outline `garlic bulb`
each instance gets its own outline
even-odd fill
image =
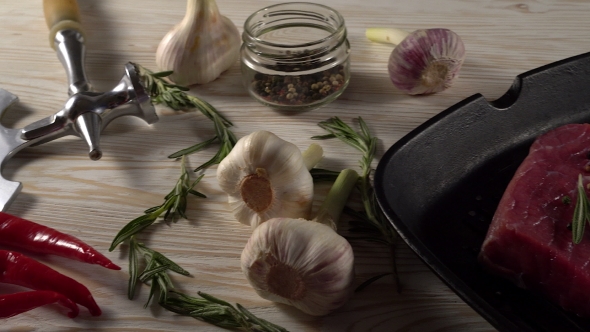
[[[315,219],[311,221],[302,219],[274,218],[263,223],[255,229],[241,255],[241,267],[247,279],[257,293],[263,298],[273,301],[291,305],[311,315],[319,316],[324,315],[344,305],[351,295],[354,278],[354,255],[350,244],[333,229],[337,222],[348,197],[358,178],[358,174],[352,170],[344,170],[340,174],[326,198]]]
[[[366,30],[366,37],[373,41],[389,43],[396,45],[391,53],[388,64],[388,70],[392,83],[400,90],[412,95],[436,93],[449,88],[457,77],[465,57],[465,47],[460,37],[451,30],[439,28],[435,29],[417,30],[411,33],[399,29],[371,28]]]
[[[183,20],[167,33],[158,46],[156,54],[156,63],[160,70],[165,71],[173,70],[173,74],[168,77],[177,84],[182,85],[204,84],[214,80],[224,71],[237,61],[239,57],[239,50],[241,43],[240,35],[235,25],[226,17],[220,14],[215,0],[187,0],[187,10]]]
[[[268,221],[256,228],[242,253],[241,260],[242,269],[251,285],[261,297],[271,301],[292,305],[304,312],[318,316],[327,314],[345,304],[351,294],[351,285],[354,279],[354,255],[349,243],[328,226],[316,222],[299,219],[276,218]]]
[[[240,139],[229,154],[220,163],[217,170],[217,179],[222,190],[228,194],[228,200],[231,210],[238,221],[255,228],[263,222],[273,217],[308,218],[311,211],[313,194],[313,180],[308,170],[319,161],[323,152],[320,146],[314,143],[304,157],[301,152],[295,145],[280,138],[268,131],[257,131]]]

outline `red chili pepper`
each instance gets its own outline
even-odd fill
[[[16,249],[22,249],[37,253],[46,254],[52,254],[92,264],[98,264],[107,268],[115,270],[122,269],[92,247],[73,236],[62,233],[54,229],[2,212],[0,212],[0,245],[4,245],[12,247]]]
[[[47,290],[54,291],[87,308],[93,316],[97,316],[101,314],[101,310],[94,300],[90,292],[86,287],[75,280],[58,272],[47,266],[37,261],[19,253],[10,251],[0,250],[0,282],[5,283],[13,284],[37,290]]]
[[[65,296],[56,292],[50,291],[41,291],[37,290],[4,295],[0,295],[0,318],[9,318],[38,307],[56,302],[71,310],[68,315],[71,319],[77,316],[79,312],[78,306],[72,301]]]

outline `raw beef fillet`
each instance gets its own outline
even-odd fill
[[[586,225],[586,231],[580,244],[573,244],[570,227],[577,197],[577,182],[579,174],[583,175],[585,189],[590,181],[590,124],[572,124],[560,127],[537,138],[530,148],[529,154],[519,167],[501,199],[490,226],[479,256],[481,263],[492,272],[508,278],[521,287],[541,294],[563,308],[584,317],[590,317],[590,225]]]

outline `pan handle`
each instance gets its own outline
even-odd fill
[[[47,25],[50,30],[49,39],[51,47],[55,49],[56,48],[55,41],[55,36],[59,31],[69,29],[78,31],[84,36],[84,32],[80,22],[80,17],[79,8],[76,0],[43,0],[44,14]]]

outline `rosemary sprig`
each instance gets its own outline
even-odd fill
[[[190,175],[185,166],[185,156],[203,149],[217,141],[221,142],[221,147],[214,157],[197,168],[195,172],[220,162],[231,150],[237,141],[234,135],[228,128],[233,124],[220,114],[208,103],[193,96],[186,94],[187,88],[169,83],[163,79],[173,72],[154,73],[141,66],[135,64],[146,88],[149,92],[153,103],[165,105],[175,110],[197,109],[214,122],[216,136],[210,139],[172,154],[168,158],[181,158],[181,175],[170,193],[166,195],[162,204],[145,210],[143,215],[133,220],[120,230],[111,244],[110,251],[125,240],[129,240],[129,267],[130,275],[128,287],[128,298],[133,299],[138,281],[150,285],[150,292],[145,306],[147,307],[153,298],[157,295],[159,305],[170,311],[196,318],[223,328],[240,329],[245,331],[280,332],[287,330],[255,316],[238,304],[236,309],[231,305],[208,294],[200,293],[201,298],[194,298],[176,291],[167,272],[174,272],[186,276],[190,273],[160,253],[147,247],[136,240],[136,235],[162,217],[165,222],[175,222],[181,217],[186,219],[187,195],[192,194],[199,197],[207,197],[194,189],[204,175],[199,176],[195,181],[190,182]]]
[[[188,88],[170,83],[164,79],[173,73],[170,71],[159,72],[155,73],[137,64],[135,64],[139,74],[143,81],[147,91],[149,92],[151,99],[154,104],[161,104],[176,110],[186,110],[197,109],[214,123],[216,135],[208,140],[178,151],[168,156],[174,159],[186,155],[197,152],[209,146],[215,142],[220,142],[221,145],[217,153],[211,159],[195,169],[195,172],[221,162],[225,157],[231,151],[237,140],[233,132],[228,128],[234,125],[221,114],[209,103],[192,95],[187,94]]]
[[[170,222],[176,222],[181,217],[186,218],[185,214],[187,202],[187,196],[190,194],[206,199],[205,195],[193,189],[197,185],[204,175],[200,175],[196,180],[191,183],[189,173],[186,168],[184,155],[181,159],[181,174],[173,189],[166,195],[162,204],[145,210],[143,215],[134,219],[121,229],[112,242],[109,251],[114,250],[119,244],[153,224],[162,214],[165,221]]]
[[[167,300],[160,305],[168,310],[183,315],[189,316],[224,328],[233,329],[239,328],[246,331],[277,332],[286,332],[287,330],[279,326],[257,317],[238,303],[235,307],[229,303],[219,299],[213,296],[202,292],[198,292],[199,297],[192,297],[182,293],[172,290]]]
[[[128,297],[131,301],[134,298],[137,281],[148,283],[151,281],[151,289],[145,307],[149,304],[159,285],[160,294],[158,302],[165,302],[167,298],[168,290],[174,288],[170,278],[166,272],[172,271],[182,275],[188,276],[189,272],[185,270],[162,254],[147,247],[144,244],[137,242],[136,237],[132,236],[129,242],[130,261],[129,268],[130,274],[128,290]],[[139,259],[143,258],[145,262],[143,271],[140,271]]]
[[[577,188],[578,193],[572,221],[571,225],[572,231],[572,239],[573,243],[577,244],[581,242],[584,233],[586,222],[590,222],[590,201],[585,191],[583,183],[583,179],[580,173],[578,177]]]
[[[205,198],[207,196],[193,189],[198,184],[204,175],[199,176],[195,181],[191,182],[190,175],[185,166],[185,157],[181,157],[181,174],[174,187],[165,197],[164,201],[161,205],[150,208],[144,211],[144,215],[134,219],[121,229],[115,237],[111,244],[109,251],[113,251],[119,244],[126,240],[129,240],[129,270],[130,276],[128,290],[128,298],[133,299],[135,292],[137,280],[145,282],[151,279],[153,285],[147,305],[154,293],[154,285],[162,283],[171,287],[171,282],[165,272],[169,270],[186,276],[189,273],[160,253],[150,249],[137,241],[135,236],[143,230],[151,225],[163,215],[163,220],[167,222],[175,222],[181,217],[186,218],[185,214],[187,203],[187,195],[192,194],[199,197]],[[140,264],[139,262],[142,257],[145,259],[145,268],[140,274],[139,269]],[[165,297],[165,293],[160,295]],[[161,289],[167,289],[167,287]]]
[[[158,304],[169,311],[182,315],[189,316],[223,328],[234,329],[241,329],[245,331],[268,332],[282,332],[287,330],[255,316],[243,307],[237,303],[237,309],[230,304],[211,295],[199,292],[200,298],[192,297],[176,290],[167,271],[172,271],[188,277],[188,272],[178,265],[160,253],[153,250],[140,243],[132,236],[129,241],[130,247],[130,254],[137,259],[130,261],[129,299],[133,299],[135,292],[137,280],[150,285],[150,293],[144,307],[147,307],[153,298],[157,297]],[[140,271],[139,257],[144,259],[144,270]]]
[[[375,157],[377,138],[372,136],[368,127],[360,116],[358,119],[360,131],[356,131],[337,117],[333,117],[317,124],[330,134],[318,136],[313,136],[312,139],[326,139],[337,138],[358,150],[362,153],[360,164],[361,172],[358,185],[363,206],[363,211],[353,211],[350,214],[350,208],[347,213],[358,219],[365,225],[378,231],[389,245],[392,253],[393,277],[400,292],[400,287],[395,259],[395,246],[398,237],[397,233],[390,224],[386,218],[378,205],[371,181],[371,176],[372,170],[371,163]],[[315,180],[329,179],[330,175],[330,171],[324,170],[311,171]],[[380,278],[370,279],[374,281]]]
[[[189,272],[159,252],[152,249],[137,241],[136,235],[161,217],[165,221],[176,222],[179,217],[186,218],[187,195],[191,194],[205,198],[203,194],[193,189],[203,176],[199,176],[195,181],[190,182],[190,175],[185,166],[185,156],[181,156],[181,174],[175,186],[165,198],[164,203],[146,210],[144,215],[137,218],[128,223],[117,235],[111,244],[110,251],[125,240],[129,240],[129,266],[128,297],[131,301],[135,295],[138,281],[150,285],[150,290],[148,299],[144,306],[146,308],[155,296],[158,304],[168,310],[182,315],[186,315],[225,328],[238,328],[245,331],[268,332],[287,331],[282,328],[255,316],[239,305],[237,310],[231,305],[210,295],[199,293],[202,298],[194,298],[176,291],[168,272],[174,272],[188,277]]]

